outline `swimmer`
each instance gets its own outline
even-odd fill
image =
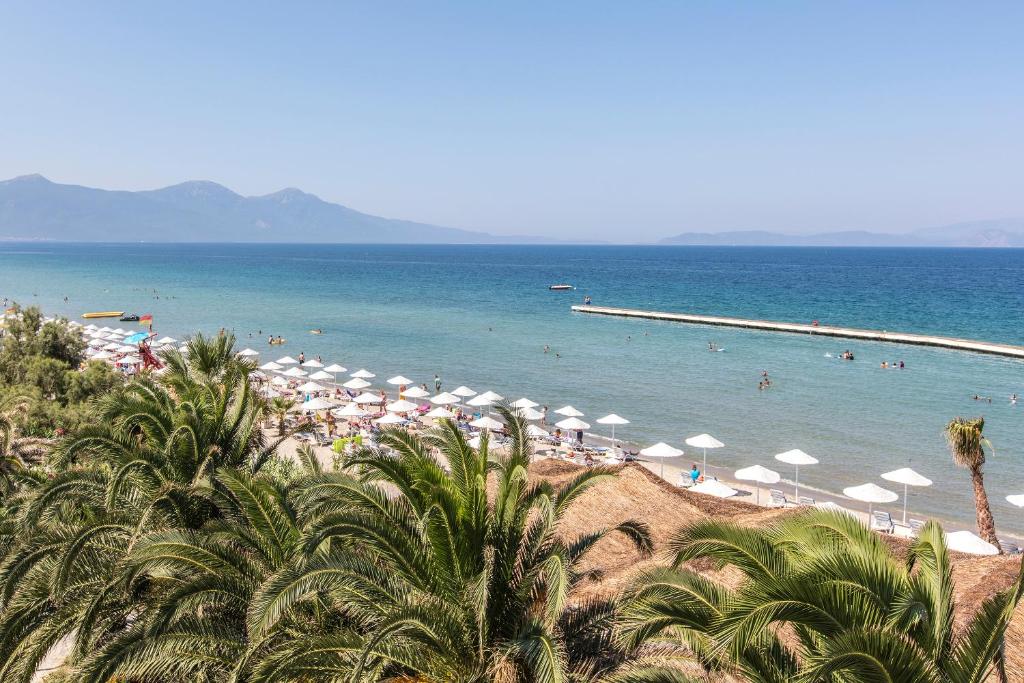
[[[545,354],[549,353],[550,349],[549,345],[545,344],[544,347],[543,351]]]

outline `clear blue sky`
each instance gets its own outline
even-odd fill
[[[1024,215],[1024,2],[581,2],[507,3],[475,2],[341,3],[176,2],[7,2],[0,5],[0,177],[40,172],[53,180],[119,189],[151,188],[190,179],[211,179],[249,195],[295,186],[366,212],[488,231],[635,241],[691,230],[769,229],[790,232],[845,229],[897,231],[958,221]]]

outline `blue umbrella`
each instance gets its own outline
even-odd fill
[[[143,341],[149,337],[149,333],[145,332],[139,332],[125,338],[123,341],[124,344],[136,344]]]

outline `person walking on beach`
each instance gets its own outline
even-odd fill
[[[434,378],[434,382],[436,394],[441,392],[442,382],[438,374],[435,374]]]
[[[305,362],[305,357],[304,352],[300,352],[299,356],[298,357],[299,363],[301,364]]]

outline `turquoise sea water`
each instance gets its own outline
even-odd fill
[[[302,352],[355,369],[365,367],[383,379],[399,373],[428,384],[438,372],[449,389],[464,383],[479,391],[492,389],[511,399],[526,396],[553,409],[570,402],[592,419],[613,411],[633,421],[616,434],[645,445],[662,439],[679,447],[684,437],[707,431],[726,443],[709,461],[728,469],[759,463],[793,474],[771,456],[798,447],[819,458],[822,464],[801,470],[801,482],[828,491],[879,479],[879,473],[909,465],[936,481],[932,488],[912,494],[909,508],[919,514],[970,523],[974,513],[968,475],[952,466],[940,432],[954,415],[984,415],[996,453],[985,468],[998,526],[1007,531],[1024,532],[1024,512],[1005,503],[1004,495],[1024,492],[1024,401],[1011,407],[1009,394],[1024,394],[1024,362],[937,349],[589,316],[569,312],[588,293],[595,304],[831,324],[936,334],[1024,344],[1024,250],[505,246],[93,245],[0,243],[0,295],[74,317],[92,309],[152,313],[161,335],[231,329],[266,360]],[[760,370],[768,369],[775,386],[766,392],[757,389]],[[849,347],[858,357],[853,363],[827,358]],[[906,370],[880,370],[881,360],[904,360]],[[548,284],[571,282],[577,291],[549,292]],[[267,347],[268,333],[289,339],[284,347]],[[708,353],[709,341],[727,349],[722,353]],[[992,404],[972,400],[975,393],[992,397]]]

